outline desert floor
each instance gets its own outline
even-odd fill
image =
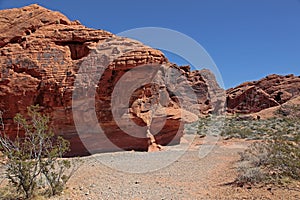
[[[295,183],[284,187],[279,187],[272,185],[263,185],[239,187],[231,183],[236,179],[236,168],[239,157],[238,153],[244,150],[252,142],[243,140],[224,140],[220,139],[206,157],[199,158],[199,147],[211,147],[211,143],[198,136],[188,135],[183,140],[181,145],[166,147],[163,151],[150,153],[144,152],[126,152],[104,153],[82,158],[84,160],[79,169],[69,181],[67,187],[62,196],[51,198],[54,199],[131,199],[137,200],[142,199],[163,199],[167,200],[174,199],[260,199],[300,199],[300,184]],[[183,154],[179,159],[175,159],[179,154]]]

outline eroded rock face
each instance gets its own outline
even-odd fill
[[[280,105],[300,95],[300,76],[288,75],[284,76],[272,74],[258,81],[248,82],[242,84],[234,88],[227,90],[227,111],[234,113],[253,113],[258,112],[264,109]]]
[[[207,80],[208,71],[190,71],[189,67],[179,67],[168,62],[163,53],[133,40],[118,37],[106,31],[90,29],[82,25],[77,21],[71,21],[60,13],[51,11],[37,5],[32,5],[23,8],[0,11],[0,109],[3,113],[6,133],[13,137],[18,132],[12,118],[18,113],[25,114],[27,106],[39,104],[42,112],[49,115],[51,119],[51,125],[55,133],[62,136],[71,142],[71,150],[70,155],[86,155],[91,153],[124,149],[129,150],[147,150],[153,138],[147,137],[147,130],[153,134],[156,145],[178,144],[182,135],[184,123],[195,121],[200,113],[204,114],[215,111],[218,100],[213,93],[209,93],[210,88],[216,87],[218,91],[224,91],[216,84]],[[123,101],[125,95],[129,96],[127,100]],[[121,90],[114,92],[121,85]]]

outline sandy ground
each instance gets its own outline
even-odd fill
[[[249,141],[239,140],[219,140],[210,153],[203,158],[199,158],[199,147],[206,145],[205,140],[197,137],[185,152],[188,144],[184,142],[180,145],[165,148],[164,152],[145,153],[147,152],[122,152],[99,154],[84,158],[85,162],[75,174],[68,183],[68,187],[63,196],[52,198],[55,199],[115,199],[129,199],[133,200],[156,199],[166,200],[187,199],[276,199],[300,199],[300,187],[295,186],[288,188],[277,188],[273,186],[239,187],[232,184],[236,177],[236,162],[239,158],[238,152],[243,151],[250,143]],[[185,141],[191,141],[191,136],[186,136]],[[179,159],[176,158],[181,155]]]
[[[239,140],[219,140],[212,150],[207,156],[200,158],[199,153],[199,148],[211,143],[206,143],[204,139],[197,136],[190,146],[187,142],[192,140],[194,136],[185,136],[181,145],[169,147],[165,147],[164,151],[151,153],[143,152],[119,152],[98,154],[83,158],[84,162],[68,182],[67,187],[62,196],[50,198],[53,200],[77,200],[123,199],[138,200],[159,199],[163,200],[200,199],[271,199],[269,200],[278,199],[300,199],[300,185],[294,185],[287,188],[280,188],[272,186],[238,187],[232,184],[236,177],[236,162],[239,158],[238,152],[243,151],[250,143],[249,141]]]

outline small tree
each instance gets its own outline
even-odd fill
[[[55,137],[52,131],[48,128],[49,117],[43,115],[38,112],[39,108],[38,106],[32,106],[28,108],[28,116],[30,119],[28,120],[23,116],[18,113],[14,119],[19,129],[16,137],[12,141],[8,136],[1,132],[0,143],[3,153],[7,157],[6,170],[6,175],[10,183],[12,183],[16,188],[18,192],[24,194],[25,198],[30,198],[34,194],[42,179],[47,181],[45,182],[49,187],[50,193],[53,195],[60,193],[73,172],[66,176],[67,169],[71,168],[71,163],[67,160],[60,159],[69,149],[69,142],[59,136]],[[25,134],[20,135],[22,130]]]

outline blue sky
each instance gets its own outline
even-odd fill
[[[0,8],[3,9],[22,6],[37,3],[50,9],[59,11],[63,13],[72,20],[78,19],[81,23],[89,27],[108,30],[113,33],[118,33],[130,29],[142,27],[162,27],[172,29],[188,35],[202,45],[210,55],[218,67],[223,79],[226,88],[232,87],[246,81],[256,80],[273,73],[282,74],[287,74],[292,73],[300,76],[300,0],[153,0],[149,1],[139,0],[63,0],[36,1],[24,0],[0,0]],[[184,65],[184,61],[178,59],[173,57],[174,60]]]

